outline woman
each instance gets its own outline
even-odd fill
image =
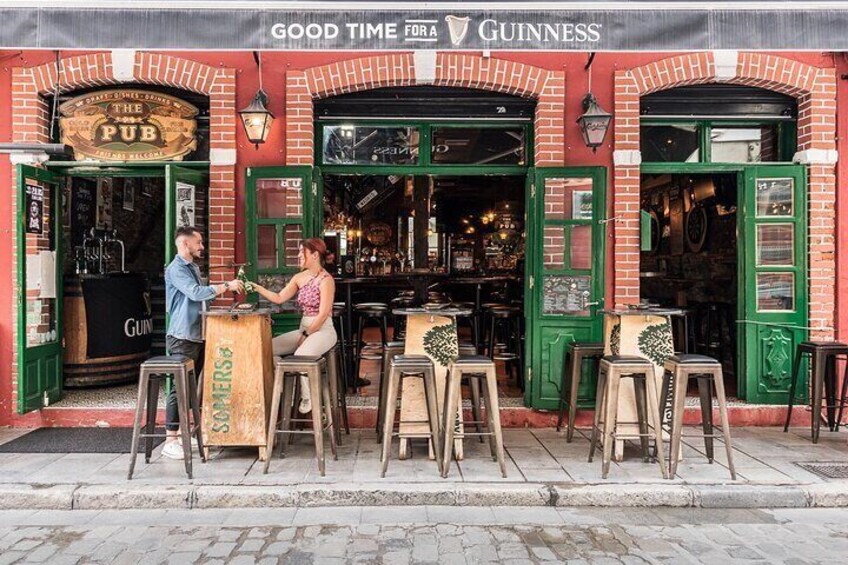
[[[333,303],[335,294],[335,284],[333,278],[324,268],[325,263],[332,260],[332,255],[328,253],[325,243],[320,238],[309,238],[301,243],[299,251],[299,262],[302,269],[279,293],[272,292],[257,284],[253,284],[255,291],[272,303],[281,304],[296,296],[296,300],[303,313],[299,329],[280,335],[273,339],[273,355],[323,355],[336,345],[337,337],[332,320]],[[311,402],[309,384],[306,376],[301,376],[301,398],[298,410],[302,415],[311,411]]]

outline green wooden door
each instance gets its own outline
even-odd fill
[[[165,262],[166,266],[174,259],[176,252],[174,237],[177,228],[190,226],[197,227],[203,232],[207,232],[208,223],[206,211],[197,208],[198,196],[205,195],[209,199],[209,177],[208,172],[170,164],[165,166],[165,207],[167,219],[165,229]],[[208,239],[204,236],[204,243],[208,246]],[[204,265],[198,265],[202,270]]]
[[[744,171],[744,188],[740,201],[742,209],[740,264],[739,307],[743,338],[741,342],[741,367],[740,392],[750,403],[782,404],[786,402],[791,375],[792,363],[798,343],[807,337],[807,268],[806,181],[804,167],[792,165],[747,166]],[[806,390],[806,385],[800,385],[799,390]]]
[[[300,271],[298,256],[300,242],[305,238],[313,237],[318,226],[313,209],[317,188],[312,182],[312,168],[308,166],[272,167],[248,168],[246,172],[247,260],[249,264],[246,270],[249,277],[271,290],[278,291],[284,287],[293,275]],[[301,317],[295,310],[292,302],[279,306],[273,306],[274,335],[296,328]]]
[[[602,318],[597,311],[603,307],[604,286],[606,170],[602,167],[538,169],[531,173],[529,213],[533,214],[529,222],[527,254],[529,276],[527,281],[528,341],[530,345],[530,380],[525,399],[534,408],[555,409],[559,400],[565,346],[571,342],[602,341]],[[587,367],[580,388],[579,397],[584,404],[594,397],[595,377]]]
[[[63,177],[47,171],[24,165],[17,165],[17,188],[18,216],[16,224],[18,288],[17,304],[18,310],[18,414],[39,409],[59,400],[62,392],[63,335],[62,316],[63,297],[61,231],[62,204],[60,183]]]

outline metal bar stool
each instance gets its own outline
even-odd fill
[[[653,363],[647,359],[636,356],[612,355],[602,357],[600,362],[595,413],[592,431],[590,451],[588,461],[592,462],[594,453],[598,443],[599,435],[603,436],[602,478],[607,479],[610,466],[614,441],[617,437],[616,425],[631,422],[617,422],[617,418],[620,383],[622,378],[633,378],[636,395],[637,416],[644,461],[649,461],[648,443],[650,438],[654,438],[658,455],[657,459],[664,478],[668,478],[667,469],[665,465],[657,391]],[[604,412],[603,430],[600,423],[602,410]]]
[[[354,342],[355,364],[354,373],[350,377],[351,386],[356,390],[362,386],[368,386],[364,384],[365,379],[360,378],[361,359],[376,360],[381,360],[383,350],[387,341],[388,327],[387,322],[390,311],[388,305],[384,303],[359,303],[354,306],[354,311],[358,318],[357,334]],[[363,337],[363,331],[367,323],[372,321],[377,323],[381,334],[380,354],[372,354],[365,351],[366,347],[373,347],[377,344],[365,344]]]
[[[523,346],[521,340],[521,320],[523,316],[523,312],[520,308],[512,306],[501,306],[488,309],[488,317],[490,322],[488,356],[493,361],[504,361],[516,368],[516,381],[521,391],[525,391],[524,374],[524,365]],[[498,348],[496,341],[498,326],[502,326],[506,333],[506,342],[503,348]]]
[[[848,344],[837,342],[802,342],[797,347],[789,393],[788,406],[784,429],[784,433],[788,431],[793,406],[795,401],[800,367],[803,356],[809,355],[811,359],[811,399],[812,410],[811,427],[812,443],[818,443],[820,432],[823,394],[827,399],[826,409],[828,426],[831,431],[838,429],[846,399],[845,395],[848,378],[848,365],[844,376],[841,398],[837,404],[836,399],[836,371],[835,362],[838,357],[848,356]],[[838,419],[836,415],[837,406],[839,410]]]
[[[386,398],[388,389],[390,364],[395,355],[403,354],[406,344],[402,341],[393,341],[387,343],[384,349],[379,390],[377,419],[375,428],[378,443],[382,441],[382,419],[384,418],[386,407]]]
[[[343,370],[344,364],[341,360],[340,350],[342,349],[338,343],[333,348],[324,355],[327,363],[327,380],[330,390],[330,395],[334,417],[336,441],[337,445],[341,445],[342,441],[341,426],[344,426],[346,435],[350,435],[350,431],[346,400],[346,382],[343,376]]]
[[[737,480],[733,463],[731,439],[721,363],[717,360],[710,357],[693,354],[683,354],[670,357],[664,364],[663,390],[672,390],[673,400],[670,430],[669,477],[675,478],[679,457],[686,397],[689,379],[693,377],[697,379],[699,389],[703,435],[707,457],[711,464],[714,460],[714,438],[721,438],[725,445],[729,469],[732,479]],[[721,423],[721,435],[716,435],[712,417],[712,390],[714,386]]]
[[[471,338],[473,344],[479,344],[479,318],[474,302],[454,302],[451,307],[462,310],[470,310],[472,313],[465,315],[456,315],[457,326],[459,326],[461,322],[467,324],[470,328],[472,333]]]
[[[586,343],[576,342],[567,345],[564,355],[564,369],[560,389],[559,409],[556,430],[560,432],[566,409],[568,413],[566,439],[567,443],[572,442],[577,408],[578,390],[580,385],[584,360],[591,360],[595,364],[604,356],[604,343]]]
[[[440,474],[443,470],[440,425],[438,415],[434,365],[431,359],[425,355],[403,355],[394,355],[390,363],[389,378],[382,431],[381,477],[385,477],[387,470],[392,437],[397,435],[394,431],[395,410],[402,388],[402,380],[409,378],[423,378],[426,408],[428,417],[426,421],[402,421],[398,423],[416,424],[429,423],[429,433],[422,435],[432,441],[436,461]]]
[[[334,460],[337,459],[336,438],[334,427],[329,379],[322,378],[322,374],[326,371],[327,362],[322,356],[298,356],[292,355],[276,361],[273,395],[271,402],[271,412],[267,437],[266,456],[263,473],[267,474],[270,466],[271,456],[277,434],[283,434],[280,444],[281,456],[285,449],[285,434],[313,434],[316,458],[321,476],[325,476],[325,460],[323,431],[328,428],[331,450]],[[292,417],[292,412],[296,410],[296,386],[302,373],[308,376],[312,406],[311,419]],[[294,422],[312,422],[312,431],[294,431],[291,426]],[[322,413],[326,419],[326,429],[322,424]],[[282,412],[281,424],[278,429],[277,421]]]
[[[485,381],[483,398],[486,405],[486,431],[481,431],[480,426],[483,422],[475,415],[475,421],[466,423],[477,425],[477,433],[465,432],[463,436],[489,437],[491,456],[498,461],[503,478],[507,478],[498,400],[496,368],[494,362],[487,357],[479,355],[461,355],[449,362],[447,379],[442,428],[444,432],[442,464],[442,478],[447,477],[453,452],[454,437],[456,429],[457,412],[462,403],[460,382],[465,378],[472,382]]]
[[[202,462],[206,462],[202,441],[200,407],[193,359],[183,355],[170,355],[150,358],[143,363],[140,368],[139,386],[131,447],[131,455],[128,473],[128,480],[132,479],[137,458],[140,439],[145,438],[145,463],[149,463],[153,448],[153,438],[166,436],[166,434],[155,434],[155,429],[160,385],[167,377],[172,376],[176,391],[179,419],[179,425],[185,469],[189,479],[193,478],[191,445],[190,438],[195,435]],[[146,408],[145,432],[141,432],[142,425],[141,420]],[[190,411],[194,423],[188,420]]]
[[[350,352],[351,340],[347,332],[346,305],[344,302],[334,302],[333,307],[332,319],[337,330],[338,338],[338,344],[340,348],[341,358],[341,376],[345,384],[349,382],[348,374],[350,371]]]

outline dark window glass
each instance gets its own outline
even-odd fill
[[[386,127],[335,125],[323,127],[323,164],[360,165],[377,165],[392,164],[405,165],[418,163],[419,145],[419,133],[417,128],[409,127]]]
[[[443,127],[432,129],[432,154],[431,159],[432,163],[486,165],[525,165],[525,140],[524,129],[519,127],[507,128],[478,128],[474,127],[464,128]]]
[[[697,127],[693,125],[679,124],[681,125],[667,125],[645,126],[641,127],[641,153],[643,162],[699,162],[699,144]]]

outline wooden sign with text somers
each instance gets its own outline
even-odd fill
[[[142,161],[179,160],[196,148],[197,108],[177,98],[156,92],[139,90],[108,90],[85,94],[63,103],[60,107],[61,142],[72,147],[77,160]]]

